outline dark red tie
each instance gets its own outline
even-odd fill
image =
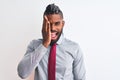
[[[55,80],[56,76],[55,77],[56,67],[56,44],[53,44],[51,47],[48,61],[48,80]]]

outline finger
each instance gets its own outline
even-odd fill
[[[47,32],[47,16],[46,15],[42,18],[44,19],[43,22],[43,29],[42,27],[43,31],[43,32]]]
[[[51,30],[50,25],[50,22],[48,20],[47,26],[48,34]]]
[[[44,18],[48,23],[48,19],[46,15],[45,14]]]
[[[45,31],[46,22],[45,17],[44,15],[43,17],[43,21],[42,30]]]
[[[50,22],[48,20],[48,25],[47,30],[49,38],[51,38],[51,31]]]
[[[47,16],[45,14],[44,19],[45,17],[45,21],[46,27],[45,25],[45,30],[48,31],[47,28],[49,27],[50,23],[48,20]]]

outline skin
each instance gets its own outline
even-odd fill
[[[56,42],[59,38],[62,32],[64,25],[65,21],[64,23],[62,16],[61,18],[61,15],[57,14],[48,14],[50,15],[45,15],[43,21],[42,33],[43,39],[43,45],[47,48],[52,42]]]

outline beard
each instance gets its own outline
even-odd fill
[[[64,30],[60,30],[62,31],[57,33],[58,36],[56,40],[51,40],[50,46],[51,45],[52,45],[58,41],[63,31]],[[52,31],[51,30],[51,32],[52,32]],[[53,32],[54,32],[54,31],[53,30]]]

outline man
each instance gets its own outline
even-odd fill
[[[43,16],[43,20],[42,33],[43,39],[33,40],[28,46],[26,53],[23,58],[20,62],[18,66],[18,75],[22,78],[24,79],[25,78],[34,70],[35,70],[35,75],[34,79],[37,80],[85,80],[85,71],[83,59],[83,55],[80,49],[78,44],[65,38],[63,35],[63,28],[65,23],[63,19],[63,14],[59,7],[54,4],[49,4],[46,8],[46,9]]]

